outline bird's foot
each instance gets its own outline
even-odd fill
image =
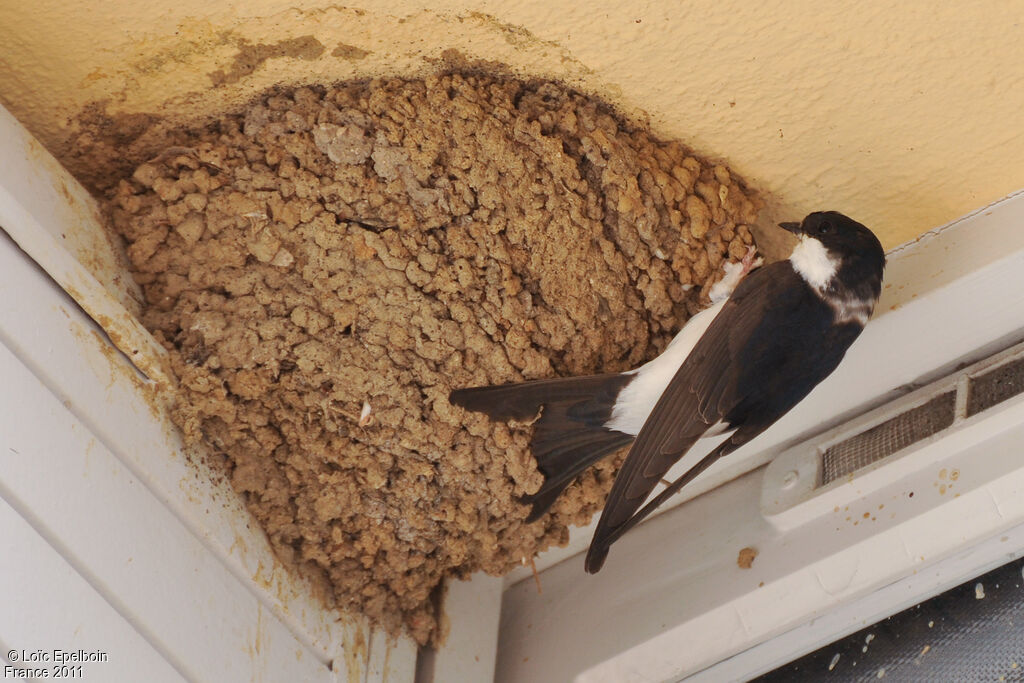
[[[763,258],[757,256],[757,250],[756,246],[752,245],[748,247],[748,249],[741,261],[742,266],[741,277],[745,276],[747,273],[763,264]]]

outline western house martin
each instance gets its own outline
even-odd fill
[[[526,521],[535,521],[550,508],[564,488],[589,466],[632,442],[632,446],[614,481],[585,560],[586,572],[598,572],[612,543],[719,458],[755,438],[806,397],[814,387],[834,371],[867,322],[880,295],[885,256],[880,242],[868,228],[836,211],[810,213],[801,223],[780,223],[800,240],[788,259],[757,268],[740,280],[731,294],[691,318],[661,355],[637,369],[622,373],[536,380],[522,383],[454,390],[449,402],[497,420],[535,421],[530,446],[545,480],[539,491],[523,498],[532,508]],[[672,466],[703,437],[722,437],[718,446],[644,506],[645,501]],[[740,276],[752,265],[749,253]]]

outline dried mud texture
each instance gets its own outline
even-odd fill
[[[700,302],[725,259],[740,259],[747,249],[758,200],[724,167],[698,159],[678,142],[663,142],[622,122],[602,105],[549,82],[526,83],[476,75],[450,75],[422,80],[377,81],[269,95],[242,115],[228,116],[139,168],[115,190],[110,209],[148,303],[142,320],[169,351],[180,385],[174,417],[189,439],[208,445],[282,557],[325,578],[337,605],[363,612],[394,630],[403,625],[421,643],[437,638],[440,620],[431,593],[443,579],[481,569],[499,575],[548,546],[566,542],[569,524],[584,524],[600,506],[618,462],[605,462],[575,482],[546,518],[529,526],[517,497],[535,491],[543,481],[527,448],[530,426],[496,424],[447,403],[452,388],[631,368],[657,354]]]
[[[739,551],[737,559],[737,566],[742,569],[750,569],[755,559],[759,553],[755,548],[745,547]]]

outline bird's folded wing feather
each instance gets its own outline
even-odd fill
[[[616,478],[595,533],[593,545],[599,547],[633,516],[674,463],[713,425],[723,419],[742,398],[737,389],[743,369],[737,361],[763,321],[767,309],[777,307],[785,287],[791,284],[792,269],[787,262],[780,262],[753,272],[741,283],[677,372],[645,422]]]

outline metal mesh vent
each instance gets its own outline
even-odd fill
[[[955,414],[956,391],[950,391],[934,398],[922,405],[907,411],[827,449],[823,455],[822,486],[890,455],[948,427],[953,423]]]
[[[972,416],[1023,392],[1024,392],[1024,357],[1005,364],[970,380],[967,407],[967,416]]]

